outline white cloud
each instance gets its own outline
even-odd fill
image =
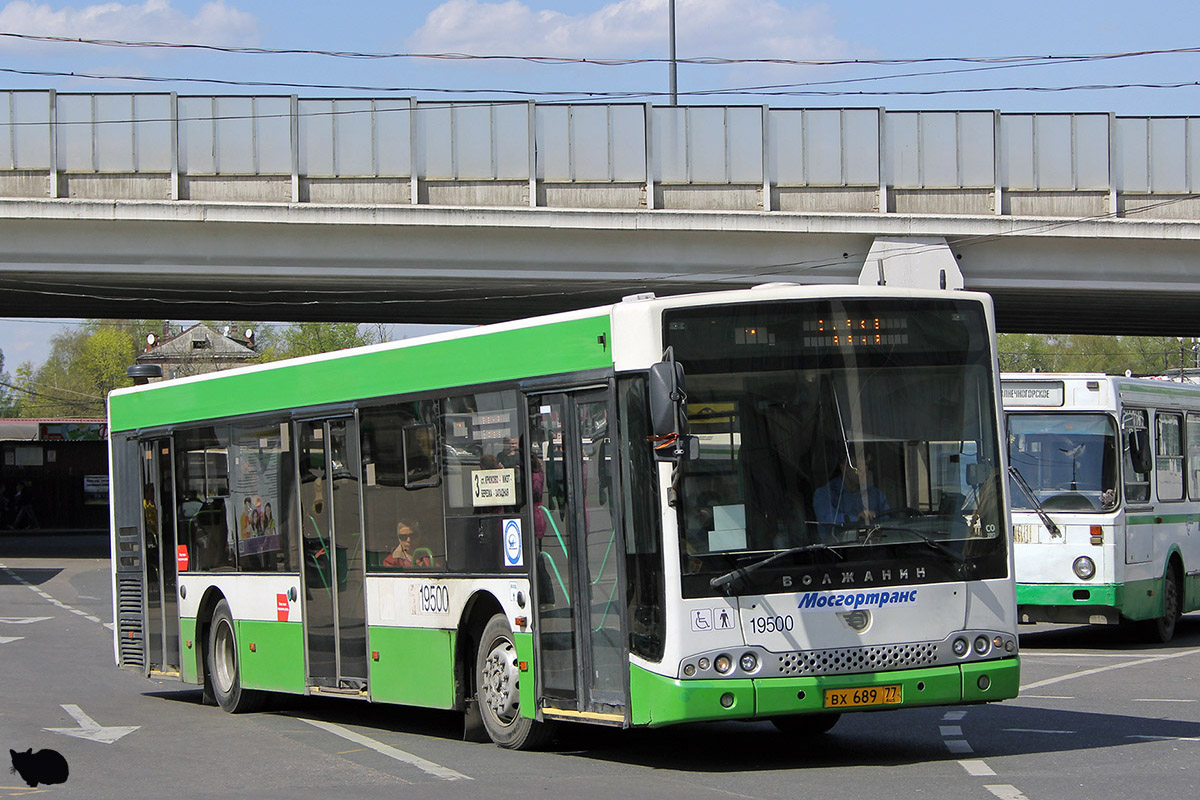
[[[535,8],[521,1],[448,0],[428,14],[424,24],[407,43],[413,51],[599,57],[662,56],[666,51],[668,33],[667,0],[616,0],[590,14],[572,15],[552,10]],[[705,56],[738,57],[830,58],[846,56],[851,47],[834,34],[835,21],[826,4],[811,4],[798,9],[788,8],[775,0],[676,0],[676,32],[677,54],[680,58]]]
[[[0,7],[0,31],[47,36],[138,41],[160,41],[231,45],[249,45],[258,42],[258,24],[255,16],[228,5],[222,0],[205,3],[192,18],[172,6],[168,0],[148,0],[139,4],[106,3],[77,7],[65,6],[57,8],[24,0],[15,0]],[[30,48],[31,44],[9,39],[0,42],[0,47],[7,49],[19,47]]]

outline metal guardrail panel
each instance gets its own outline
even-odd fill
[[[299,188],[301,179],[408,179],[413,188],[401,196],[421,203],[420,181],[608,183],[765,187],[763,208],[770,209],[769,187],[873,187],[912,190],[995,189],[999,192],[1109,192],[1115,210],[1117,193],[1176,195],[1194,192],[1200,172],[1200,117],[1121,117],[1092,113],[1001,114],[993,111],[885,111],[877,108],[771,109],[761,106],[655,107],[638,103],[576,104],[417,102],[408,98],[297,98],[289,96],[180,96],[164,93],[59,93],[42,90],[0,90],[0,172],[51,172],[50,197],[61,188],[53,173],[168,174],[175,177],[292,177],[294,200],[307,195]],[[25,174],[7,183],[7,192],[36,191]],[[321,197],[370,197],[370,192]]]

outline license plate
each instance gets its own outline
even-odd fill
[[[848,708],[898,704],[902,703],[902,684],[826,690],[824,696],[824,708]]]

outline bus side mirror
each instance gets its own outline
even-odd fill
[[[687,435],[686,394],[684,390],[684,373],[682,365],[672,360],[653,364],[650,369],[648,386],[651,428],[655,443],[655,457],[661,460],[693,459],[698,457],[699,440]]]
[[[1129,431],[1127,436],[1130,456],[1133,469],[1139,473],[1147,473],[1151,471],[1152,465],[1148,432],[1146,429],[1135,429]]]
[[[686,416],[683,412],[682,405],[684,398],[684,373],[682,365],[676,362],[670,361],[656,363],[651,366],[649,374],[649,395],[652,433],[656,436],[686,433],[680,429],[680,421],[686,421]]]

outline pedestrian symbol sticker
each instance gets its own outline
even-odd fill
[[[730,630],[734,628],[733,613],[727,608],[714,609],[714,615],[715,629],[720,630]]]

